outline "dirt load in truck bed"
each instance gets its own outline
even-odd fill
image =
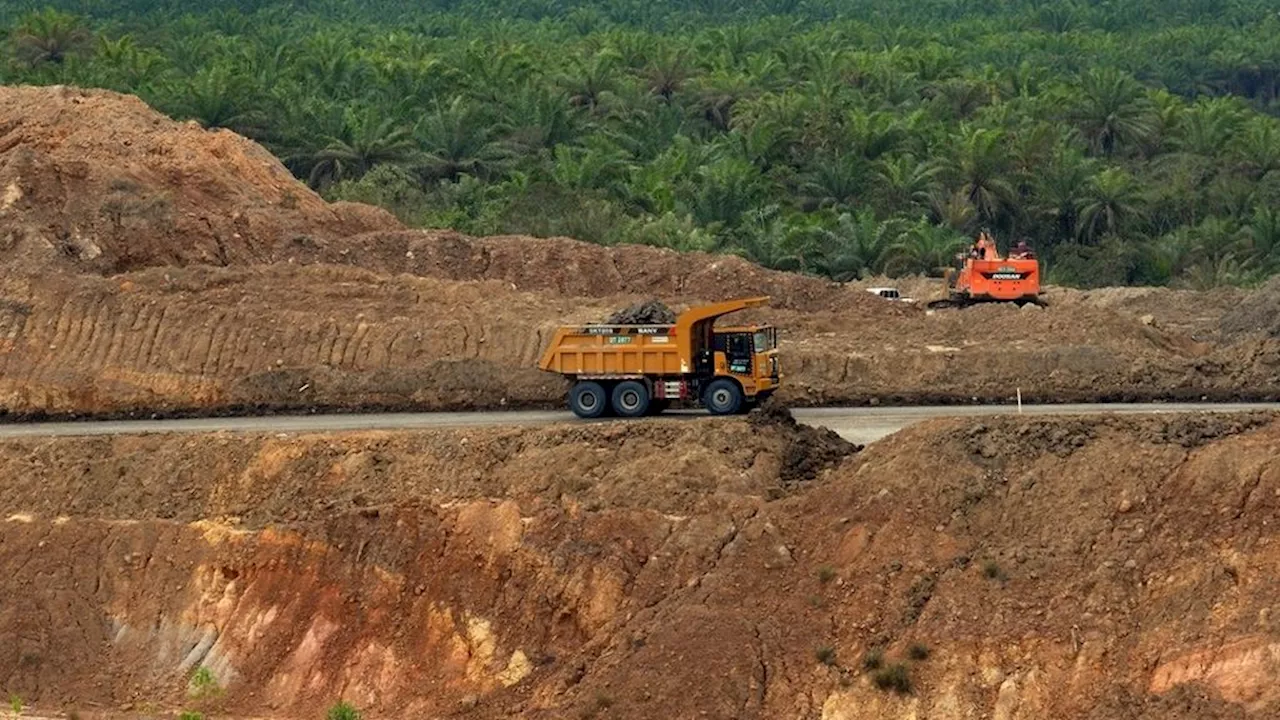
[[[0,648],[0,679],[36,713],[196,709],[215,716],[312,718],[343,697],[371,716],[494,718],[819,717],[861,720],[927,717],[999,717],[1050,720],[1212,720],[1274,717],[1280,708],[1276,596],[1280,596],[1280,424],[1270,416],[1176,416],[1142,418],[937,421],[921,424],[855,454],[811,450],[815,470],[801,479],[784,478],[785,458],[796,440],[784,417],[636,421],[518,430],[489,429],[388,433],[155,436],[0,441],[0,594],[0,626],[12,640]],[[193,699],[186,679],[202,665],[222,692]]]

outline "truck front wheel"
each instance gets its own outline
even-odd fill
[[[608,407],[607,396],[604,389],[599,383],[587,381],[575,384],[571,389],[569,394],[568,403],[572,412],[579,417],[589,419],[601,417]]]
[[[649,411],[650,403],[650,396],[648,390],[644,384],[636,381],[625,381],[618,384],[614,389],[612,395],[612,405],[615,412],[622,417],[639,417],[644,415]]]
[[[713,415],[728,415],[737,413],[742,406],[744,401],[742,389],[736,382],[723,378],[714,381],[708,385],[703,396],[703,403]]]

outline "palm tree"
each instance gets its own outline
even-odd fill
[[[868,112],[854,110],[845,117],[843,142],[869,160],[873,160],[893,150],[906,139],[908,132],[892,113],[874,111]]]
[[[510,129],[508,140],[515,147],[527,151],[552,150],[561,144],[572,141],[580,132],[582,111],[571,104],[568,96],[565,92],[542,85],[527,85],[511,95],[504,104],[504,126]]]
[[[644,74],[649,92],[660,98],[666,103],[671,103],[675,96],[683,87],[689,76],[689,72],[685,62],[685,54],[682,49],[665,53],[653,62],[646,70]]]
[[[716,130],[727,131],[730,127],[734,106],[738,101],[753,96],[757,91],[757,86],[751,77],[744,74],[733,72],[715,71],[707,75],[697,78],[697,106],[706,121]]]
[[[973,128],[965,131],[955,156],[942,161],[941,172],[959,192],[963,193],[974,210],[979,221],[986,224],[996,224],[1007,215],[1016,212],[1019,195],[1009,176],[1012,157],[1007,147],[1007,139],[1001,131],[988,128]]]
[[[1088,197],[1080,210],[1077,233],[1083,242],[1096,242],[1108,234],[1118,234],[1143,215],[1143,200],[1140,189],[1132,176],[1121,168],[1106,168],[1093,178]]]
[[[1050,222],[1057,238],[1065,240],[1074,237],[1081,208],[1087,203],[1096,167],[1095,161],[1067,148],[1060,148],[1049,163],[1034,175],[1033,191],[1035,215]]]
[[[1108,155],[1139,144],[1154,133],[1150,102],[1143,96],[1141,86],[1130,76],[1110,67],[1091,69],[1081,80],[1081,94],[1078,107],[1072,114],[1093,152]]]
[[[1195,290],[1209,290],[1217,287],[1246,285],[1257,280],[1261,275],[1249,258],[1240,258],[1232,252],[1218,257],[1202,260],[1191,266],[1180,277],[1186,285]]]
[[[1252,252],[1252,256],[1257,262],[1261,270],[1270,273],[1280,272],[1280,210],[1269,207],[1260,207],[1254,213],[1245,229]]]
[[[230,67],[219,65],[206,68],[184,83],[177,85],[169,92],[177,98],[176,115],[195,119],[205,128],[225,128],[250,137],[261,137],[266,131],[265,115],[259,107],[261,92],[252,83],[251,79]]]
[[[843,213],[838,217],[834,228],[824,230],[823,262],[820,271],[840,283],[884,272],[887,263],[894,253],[901,231],[896,221],[878,221],[872,212],[864,210],[853,213]]]
[[[561,82],[568,92],[570,104],[595,112],[604,104],[614,98],[619,86],[616,70],[621,59],[615,52],[601,51],[587,60],[575,58],[573,71],[561,77]]]
[[[367,111],[362,114],[349,116],[340,136],[328,138],[328,145],[315,155],[309,183],[313,188],[322,189],[340,181],[359,179],[376,165],[387,163],[406,165],[414,155],[416,148],[411,129],[393,117],[380,118],[376,111]]]
[[[497,46],[490,42],[474,39],[461,55],[457,72],[459,76],[466,79],[469,91],[474,98],[488,102],[500,103],[516,88],[529,84],[536,64],[523,45]]]
[[[13,36],[14,51],[18,60],[32,67],[48,63],[60,65],[68,58],[85,49],[91,40],[91,34],[82,27],[78,18],[50,7],[42,11],[29,14],[22,18]]]
[[[804,180],[802,190],[813,206],[826,207],[852,204],[863,187],[867,173],[863,157],[846,151],[829,158],[818,158],[813,161],[812,168]]]
[[[872,176],[876,195],[885,208],[892,212],[906,212],[928,205],[932,194],[937,189],[937,179],[940,169],[936,164],[918,161],[916,157],[908,152],[900,155],[882,158],[877,162]]]
[[[695,218],[704,223],[719,222],[729,224],[736,223],[745,212],[758,204],[763,197],[766,188],[761,175],[755,165],[740,156],[723,154],[712,161],[697,168],[689,197],[690,208]]]
[[[1251,180],[1259,180],[1269,173],[1280,170],[1280,128],[1274,120],[1264,117],[1252,117],[1242,131],[1235,139],[1234,144],[1235,155],[1239,167]]]
[[[1235,100],[1223,98],[1201,100],[1183,115],[1177,146],[1183,151],[1207,157],[1218,157],[1224,152],[1231,141],[1238,135],[1238,131],[1243,120],[1243,110]]]
[[[560,145],[556,148],[552,176],[560,186],[577,190],[601,189],[616,195],[623,195],[621,188],[624,180],[634,167],[628,152],[597,136],[589,139],[585,146]]]
[[[891,257],[886,266],[886,270],[891,276],[917,272],[938,278],[951,263],[956,253],[961,252],[967,243],[967,239],[951,228],[933,224],[921,219],[904,232],[893,246]]]
[[[427,180],[446,179],[455,181],[463,174],[488,177],[505,164],[511,155],[494,138],[503,126],[489,122],[480,109],[459,96],[446,106],[438,106],[435,112],[423,119],[418,128],[420,143],[424,150],[419,171]]]

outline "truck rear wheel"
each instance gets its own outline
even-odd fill
[[[723,378],[714,381],[708,385],[703,396],[703,403],[713,415],[728,415],[737,413],[741,407],[744,401],[742,389],[736,382]]]
[[[589,381],[579,382],[572,387],[569,393],[568,403],[572,412],[579,417],[588,419],[601,417],[608,408],[608,400],[604,388],[598,383]]]
[[[650,396],[647,387],[642,383],[635,381],[625,381],[618,384],[614,389],[612,395],[612,405],[615,412],[622,417],[639,417],[644,415],[649,411],[650,403]]]

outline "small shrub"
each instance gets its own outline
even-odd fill
[[[912,686],[908,670],[904,664],[895,663],[876,671],[873,677],[876,686],[882,690],[891,690],[900,694],[907,694],[911,692]]]
[[[217,695],[221,693],[221,689],[215,677],[210,669],[204,666],[200,666],[194,672],[190,680],[191,695],[196,698],[205,698]]]
[[[930,655],[930,651],[928,647],[921,643],[913,643],[908,649],[908,657],[915,661],[922,661],[927,659]]]
[[[203,720],[203,716],[200,712],[184,711],[178,715],[178,720]]]
[[[987,560],[983,566],[983,573],[986,578],[994,580],[1006,580],[1007,578],[1002,569],[996,561],[992,560]]]
[[[816,659],[821,663],[828,666],[834,665],[836,661],[836,653],[834,648],[829,646],[824,646],[818,648],[815,652]]]
[[[14,715],[21,715],[24,705],[22,698],[16,694],[11,694],[9,698],[9,705]]]
[[[882,649],[878,648],[873,648],[866,653],[863,658],[862,663],[864,670],[871,671],[881,668],[883,664],[884,654]]]
[[[595,698],[595,705],[598,710],[602,710],[610,708],[613,704],[613,700],[610,696],[603,694],[597,694]]]
[[[352,705],[345,701],[341,701],[329,708],[326,714],[326,720],[360,720],[361,716],[358,710]]]
[[[817,576],[820,582],[824,584],[828,583],[836,577],[836,572],[832,567],[824,565],[818,569]]]

